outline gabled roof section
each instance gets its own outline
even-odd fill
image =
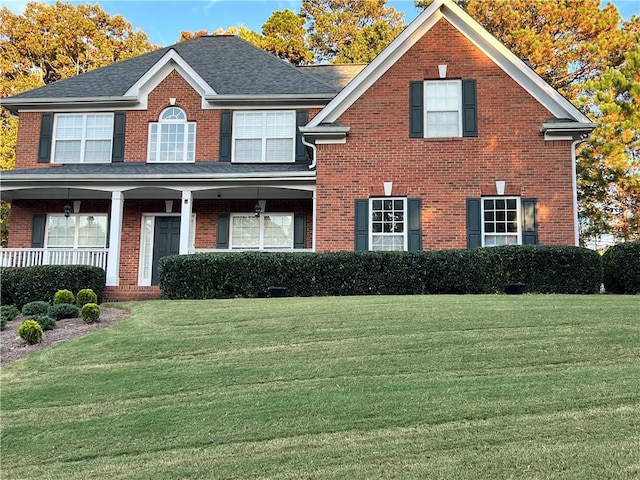
[[[235,36],[202,36],[148,53],[10,97],[2,99],[2,105],[14,112],[23,108],[39,109],[60,106],[93,105],[116,106],[121,105],[128,106],[140,100],[136,94],[144,90],[143,86],[155,83],[153,73],[161,72],[169,65],[174,66],[193,85],[202,91],[208,100],[227,97],[236,98],[283,96],[300,100],[310,99],[322,99],[325,105],[337,93],[337,89],[282,60],[262,50]]]
[[[452,0],[435,0],[432,4],[426,9],[377,57],[322,110],[313,119],[307,126],[313,128],[323,124],[336,122],[340,116],[398,60],[440,20],[444,18],[545,107],[557,118],[562,118],[588,125],[587,129],[592,129],[596,126],[570,102],[554,89],[512,52],[488,32]]]

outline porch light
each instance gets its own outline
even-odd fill
[[[258,201],[254,207],[255,215],[257,217],[259,217],[261,213],[265,212],[266,200],[258,200]]]
[[[70,215],[72,210],[72,206],[68,203],[66,203],[63,208],[64,212],[64,216],[68,218]]]

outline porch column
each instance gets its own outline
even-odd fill
[[[109,244],[106,274],[106,286],[119,286],[119,271],[121,243],[123,212],[123,204],[124,200],[122,191],[113,191],[111,199],[111,210],[109,230]]]
[[[317,209],[316,190],[315,186],[312,192],[312,249],[315,253],[316,249],[316,225]]]
[[[189,254],[190,227],[191,225],[192,207],[192,194],[191,190],[182,190],[181,209],[180,238],[179,249],[179,255]]]

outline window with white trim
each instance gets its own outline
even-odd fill
[[[386,197],[382,198],[373,198],[369,199],[370,224],[369,232],[370,238],[369,240],[370,250],[402,251],[407,250],[407,199],[399,197]]]
[[[56,114],[53,131],[52,159],[53,163],[111,163],[114,117],[112,113],[87,113],[85,114]]]
[[[492,246],[521,244],[520,209],[520,197],[483,197],[481,201],[482,209],[482,232],[483,246]]]
[[[424,113],[425,137],[458,137],[462,136],[462,117],[461,113],[462,105],[462,84],[461,80],[433,80],[435,81],[424,81]]]
[[[268,163],[282,163],[295,161],[296,117],[295,111],[235,111],[233,122],[233,145],[232,158],[234,162],[253,163],[263,162]]]
[[[168,107],[160,114],[159,121],[149,124],[149,133],[148,162],[153,163],[163,163],[194,162],[195,156],[195,144],[196,126],[195,122],[188,122],[185,112],[181,109],[177,107]]]
[[[67,217],[63,214],[48,214],[47,219],[45,246],[48,248],[106,248],[108,226],[106,214],[71,214]]]
[[[269,213],[258,216],[254,214],[231,214],[230,221],[230,233],[229,244],[231,249],[246,249],[257,250],[280,249],[289,249],[294,247],[294,214]]]

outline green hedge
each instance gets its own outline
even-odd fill
[[[213,253],[165,257],[160,261],[159,274],[162,297],[172,299],[192,299],[266,296],[269,287],[284,286],[288,296],[322,296],[400,294],[438,294],[443,293],[470,294],[502,292],[506,283],[523,282],[527,292],[588,294],[598,292],[601,284],[601,258],[595,251],[574,247],[519,246],[508,246],[467,250],[407,252],[275,253]]]
[[[50,301],[58,290],[65,289],[76,292],[84,288],[92,288],[101,300],[106,281],[105,271],[100,268],[91,266],[63,265],[43,265],[45,266],[21,267],[10,267],[0,268],[0,303],[5,304],[13,304],[20,308],[27,303],[40,300],[45,301]]]
[[[605,290],[610,293],[623,294],[635,294],[640,293],[640,241],[628,242],[613,246],[606,251],[602,257],[603,267],[603,279]]]

